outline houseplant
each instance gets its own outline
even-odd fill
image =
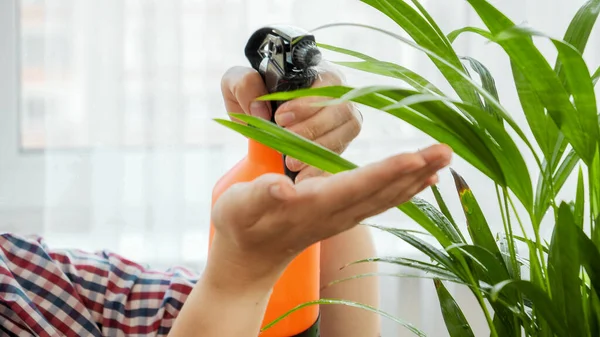
[[[403,258],[375,258],[355,263],[382,261],[416,268],[432,276],[446,326],[451,336],[473,336],[470,326],[459,307],[445,287],[444,281],[467,285],[480,304],[492,336],[599,336],[600,330],[600,136],[595,86],[600,76],[600,69],[592,71],[582,55],[600,10],[600,0],[591,0],[584,4],[573,18],[562,39],[550,37],[529,27],[516,24],[486,0],[466,0],[479,16],[486,28],[466,27],[445,34],[417,0],[362,0],[396,22],[412,39],[407,39],[375,27],[353,25],[376,30],[426,54],[453,88],[458,98],[453,98],[425,78],[397,64],[379,60],[357,52],[322,44],[321,48],[356,57],[357,62],[337,62],[343,66],[397,79],[408,86],[328,87],[267,95],[264,100],[292,99],[297,97],[318,96],[331,98],[324,105],[349,101],[375,108],[394,116],[453,148],[454,152],[493,182],[504,229],[501,238],[494,237],[489,225],[491,221],[481,209],[466,180],[457,172],[452,172],[468,229],[465,234],[460,231],[444,200],[457,195],[443,195],[433,186],[436,206],[418,198],[397,207],[435,239],[437,245],[431,245],[411,231],[373,226],[398,237],[427,255],[432,261],[414,261]],[[263,120],[249,116],[233,114],[241,123],[218,119],[221,124],[304,162],[332,173],[355,168],[354,164],[322,147]],[[510,60],[510,69],[527,125],[518,125],[498,98],[492,76],[485,66],[475,59],[458,56],[453,47],[454,41],[465,33],[476,34],[500,46]],[[535,44],[534,37],[549,39],[557,50],[556,62],[546,59]],[[571,174],[577,177],[576,194],[564,200],[558,200],[557,195]],[[544,219],[552,224],[552,236],[548,243],[540,237],[540,225]],[[336,300],[323,300],[317,303],[353,305],[376,311],[360,304]],[[416,327],[396,319],[417,335],[424,336]],[[525,243],[527,249],[516,251],[515,245]],[[525,165],[530,157],[536,165]],[[532,135],[526,137],[525,126]]]

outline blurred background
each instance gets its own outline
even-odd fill
[[[201,272],[207,251],[211,190],[217,179],[246,154],[246,140],[211,120],[226,116],[220,92],[220,78],[229,67],[248,64],[242,52],[249,35],[256,29],[271,23],[289,23],[308,29],[335,22],[353,22],[376,26],[406,36],[391,20],[357,0],[52,0],[0,0],[0,232],[41,235],[54,248],[108,249],[126,257],[161,269],[180,264]],[[365,119],[363,132],[343,156],[362,165],[402,151],[413,151],[433,143],[431,139],[406,124],[379,111],[361,107]],[[450,88],[423,54],[383,34],[361,28],[339,27],[317,31],[316,38],[320,42],[353,49],[381,59],[396,62],[423,75],[450,93]],[[416,325],[431,336],[447,336],[431,280],[384,278],[382,282],[382,309]],[[559,38],[583,0],[494,0],[496,5],[518,23],[524,22]],[[468,33],[455,42],[459,54],[473,56],[485,64],[495,77],[501,101],[519,122],[525,123],[513,87],[507,57],[498,47]],[[446,33],[466,25],[483,26],[465,0],[421,0]],[[502,226],[495,198],[489,198],[490,182],[457,157],[452,166],[467,179],[498,232]],[[402,242],[386,234],[374,232],[379,255],[413,256],[414,252]],[[467,290],[449,285],[472,319],[478,335],[486,334],[479,311]],[[451,177],[446,170],[441,175],[440,187],[456,217],[464,223]],[[398,84],[389,79],[342,68],[350,85]],[[417,229],[416,225],[396,209],[375,217],[371,223]],[[595,31],[585,52],[590,65],[600,64],[600,39]],[[409,336],[409,332],[384,318],[383,336]],[[539,38],[539,44],[553,65],[556,53],[552,45]],[[325,52],[327,60],[344,60],[341,55]],[[421,197],[433,201],[430,192],[423,192]],[[572,188],[566,186],[565,195],[572,195]]]

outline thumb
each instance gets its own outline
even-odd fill
[[[262,78],[258,72],[251,68],[243,67],[231,67],[224,75],[221,82],[221,89],[225,104],[228,113],[243,113],[269,120],[271,117],[271,110],[270,103],[266,101],[256,101],[257,98],[268,93]]]

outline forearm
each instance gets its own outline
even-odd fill
[[[223,253],[213,249],[202,277],[195,286],[187,299],[168,336],[173,337],[258,337],[272,289],[278,275],[266,275],[259,279],[240,274],[237,266],[229,264]]]
[[[337,298],[356,302],[377,308],[379,304],[379,288],[378,277],[371,276],[348,280],[326,287],[330,282],[362,274],[377,273],[377,267],[375,263],[363,263],[350,266],[341,270],[342,266],[357,260],[374,257],[376,253],[369,230],[366,226],[359,226],[322,242],[321,249],[321,259],[322,271],[321,284],[324,288],[321,293],[321,298]],[[358,308],[341,305],[322,305],[322,337],[378,337],[380,332],[380,319],[379,315]]]
[[[253,289],[242,289],[234,293],[213,285],[209,281],[202,279],[193,290],[183,307],[168,337],[191,337],[195,336],[202,337],[258,337],[264,313],[270,294],[269,290]]]

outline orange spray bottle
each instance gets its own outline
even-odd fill
[[[274,25],[262,28],[253,33],[246,46],[245,53],[252,67],[260,73],[269,93],[293,90],[310,87],[318,75],[314,68],[321,60],[321,55],[316,45],[314,36],[299,28],[286,25]],[[274,320],[300,304],[319,299],[320,255],[320,244],[316,243],[299,254],[288,266],[276,284],[271,295],[263,322],[263,326]],[[266,173],[276,173],[285,174],[294,181],[297,173],[289,170],[285,164],[285,155],[253,140],[248,139],[248,155],[240,161],[219,180],[213,190],[212,201],[213,205],[222,193],[235,183],[250,181]],[[262,333],[260,337],[319,337],[319,306],[313,305],[296,311]],[[283,102],[272,101],[272,116]],[[211,222],[210,239],[212,243],[214,228]]]

